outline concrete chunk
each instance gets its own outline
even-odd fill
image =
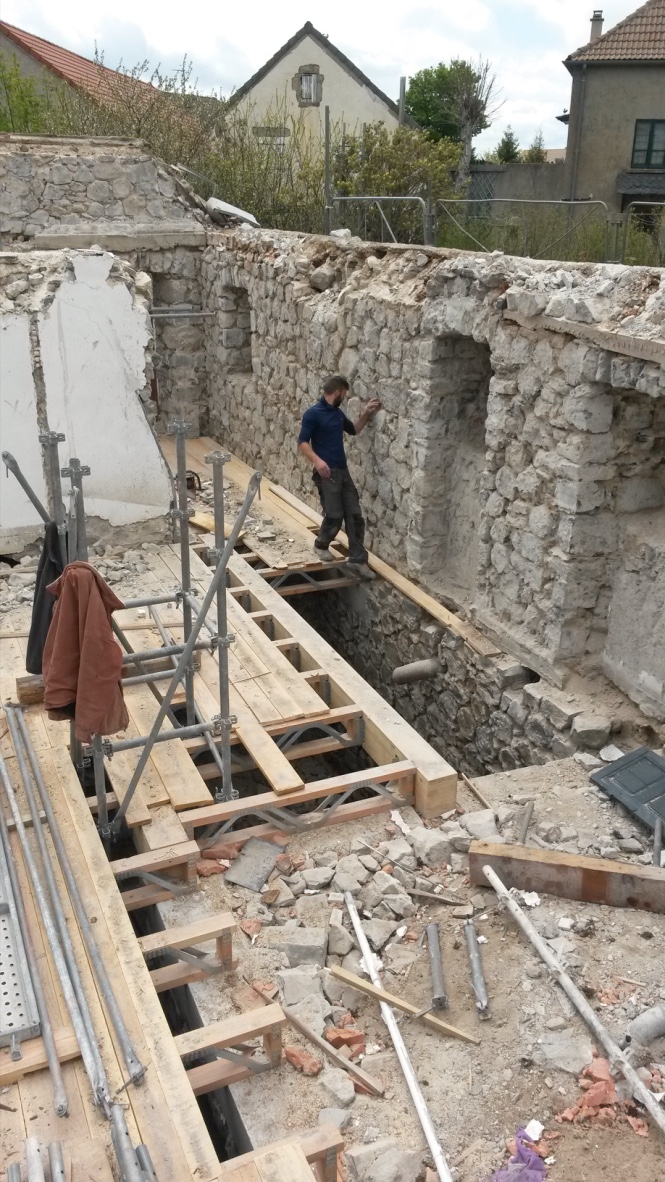
[[[398,927],[398,923],[384,920],[373,919],[363,924],[364,930],[371,947],[376,953],[380,950]]]
[[[322,889],[329,885],[333,878],[335,873],[334,868],[329,866],[324,866],[302,871],[302,876],[308,889]]]
[[[452,851],[451,842],[446,834],[437,829],[428,829],[423,826],[412,830],[409,836],[409,840],[417,857],[422,863],[431,868],[439,867],[443,862],[448,862]]]
[[[337,875],[341,872],[348,874],[355,878],[360,885],[364,885],[368,880],[370,876],[370,871],[364,866],[359,857],[354,853],[338,859],[336,870]]]
[[[578,747],[587,747],[593,750],[598,750],[605,745],[609,737],[611,726],[610,720],[604,716],[587,713],[582,713],[577,715],[573,721],[571,732],[572,739]]]
[[[355,1091],[353,1082],[347,1072],[340,1068],[327,1067],[319,1078],[319,1082],[327,1098],[331,1101],[333,1106],[340,1108],[347,1108],[355,1101]]]
[[[314,965],[304,964],[299,968],[284,969],[276,973],[276,978],[283,995],[284,1004],[291,1006],[312,995],[321,995],[322,988],[318,968]]]
[[[463,814],[460,818],[460,825],[475,839],[492,841],[499,835],[493,810],[485,809]]]
[[[289,966],[293,968],[303,965],[315,965],[324,966],[327,947],[327,932],[320,928],[297,927],[292,930],[288,930],[284,927],[265,933],[263,939],[265,943],[270,945],[285,953],[289,962]]]
[[[422,1165],[420,1154],[414,1150],[403,1149],[391,1137],[381,1137],[373,1142],[350,1146],[346,1151],[350,1182],[416,1182],[421,1173]]]

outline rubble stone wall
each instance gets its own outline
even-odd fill
[[[128,224],[190,220],[196,216],[187,196],[188,190],[168,166],[149,155],[140,141],[72,139],[20,136],[9,136],[0,143],[0,232],[5,242],[32,237],[53,227],[73,227],[99,223]]]
[[[665,728],[650,723],[619,693],[598,697],[598,685],[576,683],[575,692],[556,688],[508,654],[483,656],[394,588],[379,582],[321,596],[299,596],[298,610],[353,665],[436,750],[458,770],[474,776],[489,770],[505,770],[563,759],[579,751],[596,752],[609,742],[626,742],[659,746],[665,737]],[[435,677],[407,685],[394,685],[391,674],[397,666],[438,656],[442,669]]]
[[[539,262],[502,256],[375,246],[347,237],[320,238],[245,229],[225,232],[205,253],[202,271],[206,306],[229,316],[221,288],[245,289],[251,313],[252,375],[224,375],[224,361],[210,348],[219,335],[209,323],[210,428],[250,464],[262,460],[271,477],[316,505],[308,468],[295,453],[299,416],[319,395],[322,378],[339,370],[352,380],[351,418],[369,396],[379,395],[383,409],[348,450],[351,471],[361,492],[372,550],[436,592],[446,591],[468,606],[480,623],[542,660],[554,663],[589,661],[602,665],[627,519],[640,515],[663,516],[665,477],[665,271],[651,268]],[[656,345],[653,360],[630,357],[579,336],[588,324],[600,328],[600,343],[617,333]],[[647,666],[642,699],[665,711],[665,687],[659,668]]]

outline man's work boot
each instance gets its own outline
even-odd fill
[[[325,563],[331,563],[339,560],[335,558],[334,554],[328,549],[320,549],[315,543],[314,548],[315,556],[321,561]]]
[[[375,580],[376,576],[375,572],[372,571],[366,563],[347,561],[346,568],[350,574],[362,580],[369,581]]]

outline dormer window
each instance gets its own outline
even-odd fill
[[[307,64],[300,67],[292,80],[292,87],[296,94],[299,107],[317,106],[321,104],[322,98],[322,86],[324,77],[319,71],[318,64]]]

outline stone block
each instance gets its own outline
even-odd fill
[[[590,748],[598,751],[608,740],[611,728],[611,721],[606,717],[589,713],[581,713],[576,716],[573,722],[571,732],[571,738],[578,748]]]
[[[310,285],[317,291],[323,292],[329,289],[335,283],[335,271],[329,267],[324,265],[315,269],[311,274],[309,278]]]
[[[542,713],[559,730],[567,729],[572,723],[577,714],[582,713],[582,707],[568,702],[564,694],[558,693],[554,690],[548,689],[541,699],[540,708]]]
[[[336,868],[337,873],[341,872],[352,875],[361,885],[364,885],[370,877],[370,873],[355,853],[339,858]]]
[[[604,433],[609,431],[612,423],[614,400],[612,393],[604,392],[602,388],[589,385],[581,385],[573,389],[569,395],[564,399],[563,410],[564,415],[570,424],[579,430],[594,433]]]
[[[321,995],[322,989],[319,968],[315,965],[304,964],[298,968],[280,970],[276,974],[277,982],[282,992],[285,1005],[293,1005],[307,997]]]
[[[341,1131],[345,1129],[349,1124],[351,1120],[351,1114],[348,1109],[327,1107],[320,1110],[318,1118],[318,1125],[331,1125]]]
[[[362,889],[360,884],[357,879],[350,874],[336,869],[332,884],[333,889],[343,894],[348,892],[355,896],[360,895]]]
[[[412,830],[409,836],[409,841],[417,858],[428,867],[435,868],[448,861],[451,853],[451,843],[447,836],[438,829],[428,829],[422,827]]]
[[[382,947],[386,944],[398,926],[397,922],[375,919],[363,923],[364,930],[371,947],[375,952],[379,952]]]
[[[352,1079],[342,1068],[326,1067],[318,1081],[327,1098],[335,1108],[347,1108],[355,1101],[355,1091]]]
[[[417,1151],[402,1148],[391,1137],[381,1137],[373,1142],[351,1145],[345,1153],[349,1174],[349,1182],[417,1182],[422,1170],[421,1156]]]
[[[382,844],[381,852],[385,853],[386,861],[397,864],[398,862],[405,870],[415,870],[417,867],[417,861],[409,843],[405,838],[398,838]]]
[[[335,867],[325,866],[302,870],[302,875],[308,889],[322,889],[330,884],[334,876],[335,872]]]
[[[392,875],[379,870],[374,876],[373,881],[374,886],[377,888],[382,896],[401,893],[401,886]]]
[[[616,508],[619,513],[632,513],[652,509],[660,508],[663,503],[663,487],[658,479],[650,477],[641,477],[637,476],[623,480],[617,493],[616,500]]]
[[[297,927],[292,930],[281,928],[275,931],[265,933],[263,938],[265,942],[285,953],[290,967],[297,967],[301,965],[315,965],[324,966],[327,947],[327,932],[321,928]]]
[[[301,1020],[314,1030],[319,1037],[323,1035],[327,1019],[331,1018],[332,1014],[331,1005],[322,993],[305,997],[289,1007]]]
[[[460,825],[474,838],[480,840],[493,840],[499,835],[496,823],[494,811],[490,809],[483,809],[463,814],[460,818]]]
[[[344,957],[354,948],[354,938],[346,928],[336,925],[331,925],[328,935],[328,954]]]

